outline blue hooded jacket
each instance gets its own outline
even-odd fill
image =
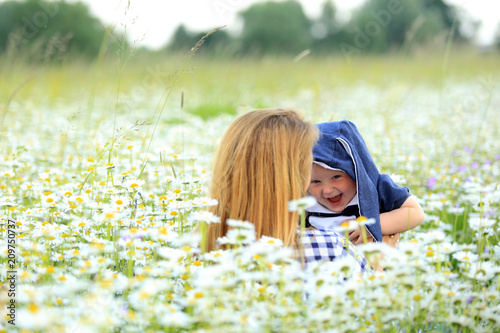
[[[407,187],[400,187],[386,174],[380,174],[374,162],[362,137],[354,124],[348,120],[316,124],[320,131],[320,137],[313,150],[314,161],[321,162],[332,168],[337,168],[344,171],[356,182],[360,215],[377,220],[375,224],[367,225],[367,229],[377,241],[382,241],[382,234],[380,222],[380,213],[391,211],[401,207],[409,196],[409,191]]]

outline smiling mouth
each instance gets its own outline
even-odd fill
[[[342,200],[342,194],[340,194],[330,198],[327,198],[328,201],[331,205],[336,206],[340,205],[340,204]]]

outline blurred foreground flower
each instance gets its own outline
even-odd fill
[[[251,222],[229,219],[226,221],[227,225],[231,227],[225,236],[218,239],[219,244],[224,245],[243,245],[253,243],[256,239],[255,230],[254,226]]]
[[[356,218],[356,221],[359,226],[363,226],[370,225],[376,223],[376,220],[373,218],[368,218],[364,216],[358,216],[360,217]]]
[[[290,201],[288,207],[290,212],[297,211],[301,213],[304,211],[308,208],[314,206],[317,202],[315,198],[311,196],[307,196],[302,198],[295,200]]]
[[[200,212],[196,212],[192,213],[189,217],[189,220],[191,220],[195,222],[216,223],[220,223],[221,222],[219,217],[210,212],[204,211]]]
[[[136,179],[132,179],[128,180],[127,179],[124,183],[123,181],[123,187],[128,188],[126,189],[138,190],[142,187],[141,186],[145,184],[145,182],[144,180]]]
[[[345,220],[338,226],[333,228],[334,231],[337,232],[342,233],[355,230],[358,229],[359,225],[356,220]]]
[[[218,204],[218,201],[215,199],[208,198],[204,198],[200,197],[201,198],[196,198],[192,201],[193,205],[205,206],[206,207],[210,206],[214,206]]]
[[[495,220],[482,217],[478,214],[475,214],[470,216],[468,221],[469,223],[470,228],[476,231],[480,229],[487,228],[489,228],[495,225],[496,221]]]

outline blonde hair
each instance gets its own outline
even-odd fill
[[[288,201],[303,197],[310,181],[309,177],[312,159],[312,146],[318,138],[318,131],[314,125],[303,120],[302,116],[296,111],[287,109],[259,109],[241,115],[228,127],[218,147],[214,163],[210,196],[218,201],[218,205],[212,207],[211,212],[220,217],[221,223],[216,224],[212,223],[208,225],[206,244],[206,250],[210,251],[216,248],[216,240],[228,232],[227,219],[235,219],[249,221],[255,225],[257,239],[264,235],[281,239],[287,247],[294,243],[299,220],[298,212],[288,212]]]

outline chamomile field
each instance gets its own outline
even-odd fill
[[[99,60],[92,64],[75,62],[56,65],[26,65],[13,58],[2,58],[0,70],[0,289],[0,331],[43,332],[500,332],[500,250],[498,229],[500,218],[500,61],[497,54],[478,54],[454,49],[446,59],[443,54],[427,55],[316,59],[311,56],[300,59],[214,59],[196,55],[192,58],[151,56]],[[198,223],[217,223],[217,218],[203,211],[215,202],[207,197],[213,155],[224,130],[238,114],[261,107],[297,107],[313,122],[349,119],[357,125],[381,171],[390,174],[397,183],[409,187],[427,213],[422,225],[402,235],[397,251],[381,243],[358,246],[360,252],[380,261],[386,270],[357,276],[350,260],[319,263],[304,268],[278,240],[269,238],[255,239],[251,224],[240,222],[223,241],[233,249],[201,254],[197,247],[202,236],[191,232]]]

